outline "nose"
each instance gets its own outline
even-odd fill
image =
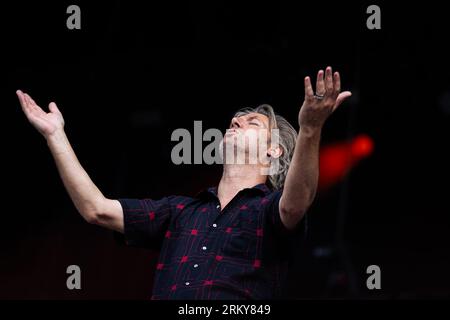
[[[238,117],[234,117],[233,119],[232,117],[231,126],[233,128],[241,128],[241,126],[242,126],[240,121]]]

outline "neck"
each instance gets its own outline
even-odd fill
[[[261,174],[261,166],[257,165],[241,164],[243,165],[234,164],[230,165],[224,165],[224,170],[218,188],[218,196],[221,201],[226,203],[232,199],[240,190],[253,187],[256,185],[266,182],[266,176]]]

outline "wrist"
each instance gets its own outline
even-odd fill
[[[300,126],[299,135],[312,138],[316,137],[320,137],[322,129],[322,127],[320,126],[312,126],[302,125]]]
[[[66,135],[63,129],[59,129],[52,133],[45,136],[47,143],[52,152],[59,153],[65,152],[65,151],[69,150],[70,146]]]

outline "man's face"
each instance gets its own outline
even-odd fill
[[[234,152],[234,157],[245,156],[245,163],[257,163],[250,161],[255,161],[258,157],[258,152],[266,152],[270,135],[269,120],[267,116],[257,113],[250,113],[238,117],[234,117],[231,121],[229,129],[227,129],[223,142],[225,149],[225,162],[230,164],[229,152]],[[235,157],[233,160],[237,160]]]

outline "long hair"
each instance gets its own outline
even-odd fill
[[[275,113],[271,105],[263,104],[255,108],[244,108],[239,110],[235,113],[234,117],[242,116],[251,113],[259,113],[268,117],[269,121],[269,130],[278,129],[279,139],[279,146],[282,150],[282,154],[277,160],[279,163],[279,169],[276,173],[269,175],[268,179],[270,184],[274,189],[278,190],[283,188],[286,177],[293,154],[296,143],[297,133],[291,124],[283,117]]]

